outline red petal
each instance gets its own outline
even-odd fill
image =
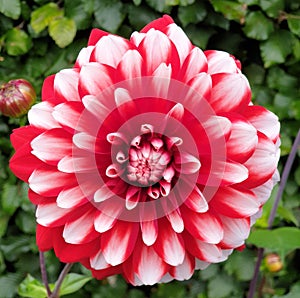
[[[140,32],[142,33],[146,33],[147,32],[152,28],[157,29],[155,30],[165,31],[168,25],[174,23],[173,19],[169,16],[167,15],[162,16],[164,17],[155,20],[146,25]]]
[[[31,149],[32,150],[29,144],[24,144],[22,147],[18,148],[18,149],[10,160],[9,162],[9,166],[12,172],[20,179],[26,182],[28,182],[28,180],[31,175],[35,170],[37,167],[41,166],[42,162],[34,156],[31,153]]]
[[[79,92],[82,97],[86,95],[93,95],[97,96],[107,87],[113,85],[111,76],[112,70],[109,66],[93,62],[82,67],[80,72],[79,81]]]
[[[152,246],[149,247],[145,245],[140,241],[136,247],[133,256],[133,267],[132,269],[138,277],[141,282],[145,285],[152,285],[158,282],[167,271],[169,267],[159,256],[155,251]]]
[[[60,102],[71,101],[80,101],[80,98],[78,92],[79,72],[75,69],[64,69],[59,72],[55,75],[54,84],[54,95],[56,99]]]
[[[220,216],[224,230],[224,236],[221,244],[227,248],[235,248],[240,246],[244,244],[245,239],[249,236],[250,228],[249,218],[243,219],[237,219],[229,218],[224,216]]]
[[[249,106],[244,112],[243,114],[247,119],[256,129],[264,134],[268,137],[275,143],[278,139],[279,135],[280,124],[277,116],[263,107],[259,106]]]
[[[241,74],[222,73],[212,75],[212,83],[213,81],[212,93],[209,102],[217,113],[219,112],[240,111],[244,110],[248,105],[251,99],[251,92],[250,87],[248,81],[245,76]]]
[[[33,106],[28,113],[28,119],[30,124],[36,127],[43,129],[49,129],[59,127],[61,127],[57,121],[54,118],[52,114],[54,110],[54,108],[52,104],[48,102],[42,102]]]
[[[224,215],[229,217],[238,218],[242,218],[250,216],[254,214],[259,211],[260,204],[256,201],[256,197],[252,191],[245,189],[237,189],[230,187],[220,187],[212,199],[209,204],[216,212]]]
[[[231,133],[229,138],[226,143],[227,153],[227,157],[232,160],[234,160],[238,162],[243,163],[250,158],[250,157],[254,152],[258,142],[257,131],[250,123],[241,119],[235,118],[237,119],[232,119]]]
[[[74,244],[80,244],[90,242],[90,241],[95,239],[95,238],[99,237],[100,234],[95,231],[94,226],[94,219],[93,221],[95,211],[96,210],[92,209],[91,210],[85,213],[80,217],[73,221],[67,222],[64,227],[63,233],[63,237],[67,243]]]
[[[207,50],[209,51],[204,51],[205,56],[207,57],[208,65],[208,72],[209,74],[222,73],[237,73],[239,70],[238,64],[237,66],[236,61],[230,54],[226,53],[228,52],[213,50]]]
[[[111,66],[115,68],[119,63],[126,52],[131,46],[129,42],[125,39],[121,37],[109,34],[109,35],[104,36],[97,42],[93,51],[91,55],[90,61],[93,62],[99,62],[99,63]]]
[[[58,161],[62,159],[65,156],[72,153],[72,136],[64,130],[59,128],[55,128],[44,132],[31,141],[32,153],[34,155],[41,160],[49,164],[53,165],[57,165]]]
[[[44,80],[42,88],[42,99],[43,101],[47,101],[51,103],[56,104],[60,102],[55,98],[54,89],[54,83],[55,75],[50,75],[52,76],[49,76]]]
[[[185,255],[185,249],[184,242],[181,235],[176,233],[171,226],[170,223],[162,219],[159,224],[158,237],[154,244],[154,248],[158,255],[167,263],[173,266],[177,266],[183,263]]]
[[[67,263],[71,263],[80,261],[85,258],[89,258],[89,257],[94,255],[99,251],[100,247],[100,239],[98,238],[88,243],[82,244],[69,244],[65,242],[61,235],[62,235],[62,229],[60,229],[60,230],[53,238],[54,246],[54,250],[56,255],[60,260],[62,262]]]
[[[220,220],[209,211],[205,213],[196,213],[192,211],[184,206],[182,206],[181,210],[184,221],[185,227],[189,232],[193,236],[205,242],[213,244],[217,244],[222,240],[223,236],[223,229]]]
[[[43,165],[35,169],[31,175],[28,180],[30,188],[37,193],[46,196],[57,196],[61,190],[67,187],[72,187],[78,182],[74,176],[74,175],[62,173],[49,166]]]
[[[99,29],[93,29],[91,32],[90,37],[89,35],[88,45],[91,46],[95,46],[96,44],[103,36],[107,36],[108,34],[108,33]]]
[[[124,262],[131,254],[135,246],[135,245],[139,230],[139,227],[137,223],[132,223],[128,222],[118,221],[110,230],[102,234],[101,243],[101,248],[106,261],[110,264],[114,266],[118,265]]]
[[[194,272],[195,266],[195,258],[193,257],[188,253],[186,253],[183,263],[175,267],[171,267],[170,274],[177,280],[181,280],[179,281],[190,279],[192,276]]]
[[[270,179],[273,175],[277,168],[278,161],[279,157],[279,151],[275,144],[268,138],[262,133],[258,132],[258,144],[254,153],[244,164],[248,168],[249,172],[249,176],[247,180],[242,183],[242,185],[248,188],[253,188],[258,186],[264,183]]]

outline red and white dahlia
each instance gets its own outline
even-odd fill
[[[29,183],[29,198],[37,207],[37,245],[42,252],[53,248],[61,262],[80,262],[92,271],[94,276],[100,279],[113,274],[122,274],[128,282],[137,285],[188,279],[196,269],[203,269],[209,264],[223,261],[237,248],[242,247],[253,222],[257,218],[277,179],[279,124],[277,117],[266,109],[252,104],[249,83],[242,73],[240,62],[227,53],[220,51],[203,51],[193,45],[184,33],[167,15],[147,25],[141,32],[134,32],[129,40],[95,29],[91,33],[87,47],[82,49],[73,68],[63,70],[45,80],[42,92],[42,102],[32,107],[28,115],[30,125],[14,130],[11,139],[16,152],[10,162],[11,169],[19,178]]]

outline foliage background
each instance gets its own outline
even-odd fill
[[[254,102],[264,106],[276,113],[281,121],[282,154],[280,165],[281,170],[290,151],[293,140],[300,126],[300,94],[299,89],[300,67],[300,0],[294,0],[164,0],[59,0],[54,2],[45,0],[0,0],[0,84],[15,78],[23,78],[29,80],[40,95],[42,83],[45,77],[62,69],[71,67],[80,49],[86,45],[91,28],[96,27],[127,37],[134,31],[140,29],[147,23],[165,13],[170,14],[178,25],[182,26],[195,45],[203,49],[216,49],[228,51],[241,61],[252,88]],[[89,279],[89,272],[78,264],[73,267],[71,275],[63,286],[61,294],[67,297],[85,297],[100,298],[119,297],[140,298],[144,297],[197,298],[236,298],[245,297],[252,277],[256,259],[257,246],[266,247],[266,253],[275,252],[280,256],[284,266],[282,270],[276,273],[270,272],[264,264],[261,269],[261,276],[257,297],[297,298],[300,292],[300,232],[299,228],[300,214],[300,203],[299,192],[300,182],[299,152],[295,162],[273,225],[274,232],[261,230],[267,228],[267,221],[274,199],[276,189],[264,209],[263,217],[256,224],[244,252],[235,252],[226,263],[212,265],[204,271],[195,273],[192,279],[188,281],[134,288],[128,285],[119,276],[100,281]],[[8,169],[8,161],[12,153],[9,136],[13,128],[26,124],[26,117],[19,119],[10,119],[0,114],[0,298],[7,298],[23,296],[30,297],[29,291],[36,298],[45,296],[40,284],[40,276],[37,249],[35,245],[35,227],[34,208],[27,198],[27,186],[16,179]],[[55,282],[62,267],[51,251],[45,254],[50,282]],[[80,288],[78,292],[67,295]],[[26,278],[25,282],[18,286]]]

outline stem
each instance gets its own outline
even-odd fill
[[[48,298],[51,294],[51,290],[50,290],[48,281],[46,269],[45,262],[44,253],[40,251],[39,254],[39,258],[41,274],[43,283],[45,286],[47,293]]]
[[[274,204],[271,210],[268,221],[268,228],[270,229],[272,226],[273,222],[275,218],[276,212],[281,198],[288,179],[293,163],[297,153],[298,148],[300,145],[300,128],[299,130],[296,137],[284,168],[282,173],[281,180]]]
[[[67,263],[61,272],[57,281],[54,289],[52,293],[49,297],[50,298],[58,298],[60,288],[63,281],[65,277],[71,268],[73,264],[74,263]]]
[[[273,222],[274,221],[277,209],[288,179],[293,163],[297,153],[298,148],[300,145],[300,130],[299,130],[296,137],[286,163],[284,167],[283,172],[281,178],[281,180],[275,200],[273,207],[272,207],[270,215],[268,221],[268,229],[271,229]],[[249,290],[247,298],[253,298],[254,296],[255,291],[259,273],[259,269],[263,258],[264,252],[264,248],[259,248],[258,251],[258,256],[253,277],[251,281]]]

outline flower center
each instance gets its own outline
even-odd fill
[[[135,184],[141,186],[149,186],[159,182],[162,178],[166,168],[171,160],[171,155],[165,148],[163,139],[158,136],[148,134],[136,137],[132,142],[129,150],[128,161],[127,167],[125,172],[127,178],[130,183]]]

